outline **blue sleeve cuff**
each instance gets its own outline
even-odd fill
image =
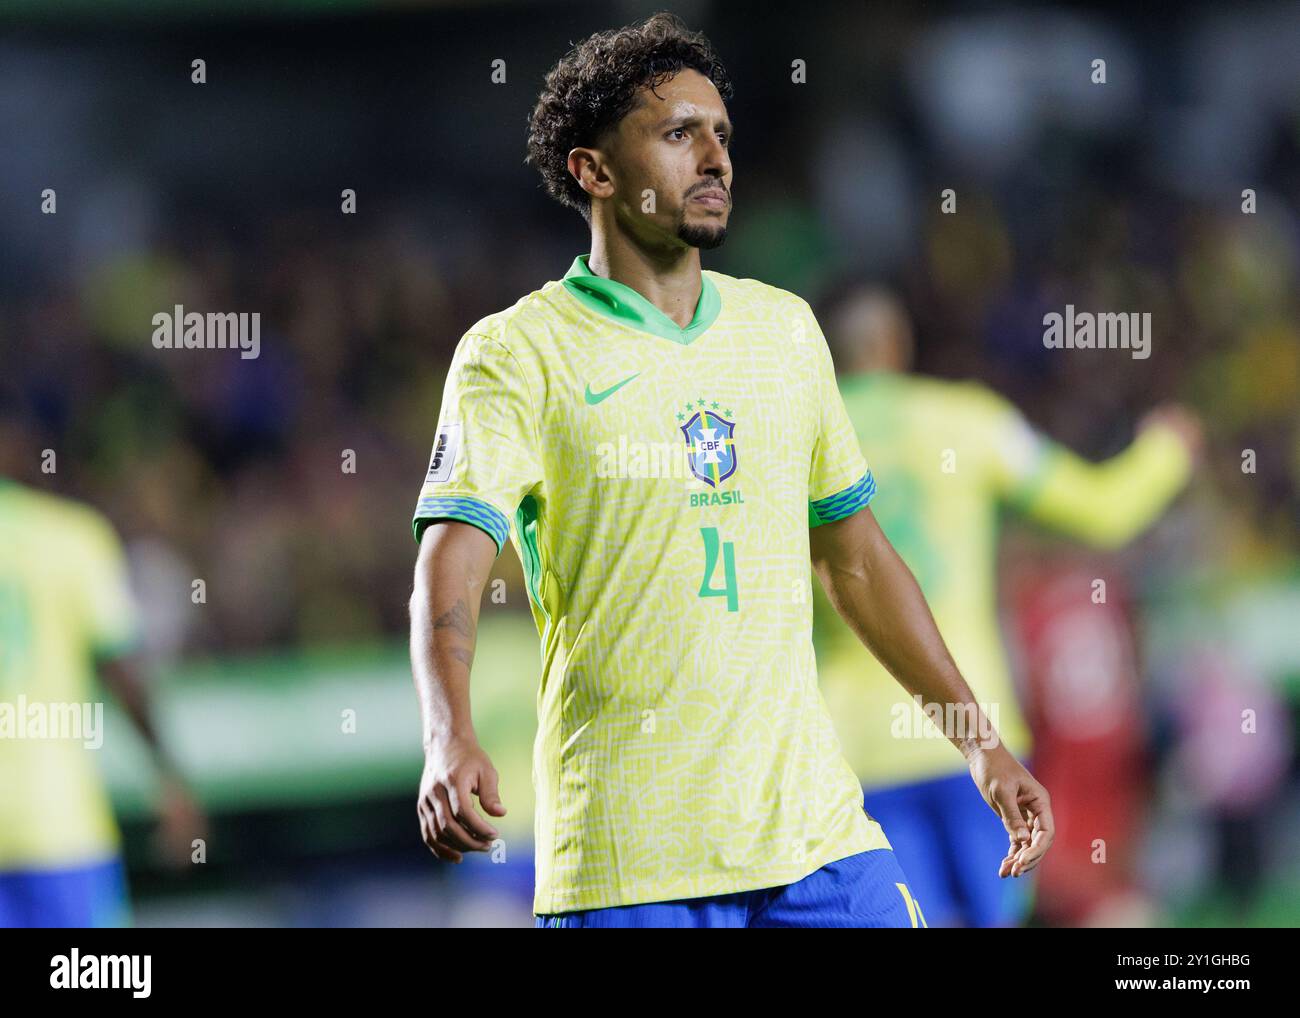
[[[498,510],[487,502],[464,496],[425,496],[419,500],[413,522],[413,533],[418,544],[425,528],[430,524],[440,519],[452,519],[473,525],[481,529],[493,539],[499,555],[509,535],[509,524],[507,518]]]
[[[844,490],[824,498],[809,502],[809,527],[813,527],[845,518],[867,506],[876,493],[876,483],[869,469],[866,474],[857,482]]]

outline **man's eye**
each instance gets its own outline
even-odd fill
[[[688,129],[684,128],[677,128],[669,131],[667,136],[676,140],[676,136],[682,135],[686,134]],[[728,145],[731,137],[725,132],[718,132],[718,137],[725,148]]]

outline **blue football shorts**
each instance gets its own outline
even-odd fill
[[[914,897],[894,853],[888,849],[874,849],[831,862],[795,883],[768,888],[693,899],[622,906],[536,916],[534,925],[539,928],[675,928],[886,927],[919,928],[927,926],[919,901]]]
[[[93,928],[130,926],[131,918],[125,871],[120,858],[115,857],[106,861],[80,866],[0,870],[0,928]]]

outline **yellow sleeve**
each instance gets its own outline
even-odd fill
[[[509,522],[527,493],[542,480],[534,409],[527,380],[516,358],[498,340],[468,332],[458,345],[445,385],[435,443],[413,521],[414,536],[418,542],[426,526],[438,519],[455,519],[477,526],[494,539],[499,554],[509,535]]]
[[[1099,547],[1116,548],[1134,538],[1155,521],[1191,477],[1191,459],[1184,445],[1173,430],[1157,425],[1141,433],[1123,452],[1101,463],[1090,463],[1056,443],[1045,443],[1044,456],[1036,475],[1012,498],[1022,513],[1036,522]]]
[[[840,392],[831,355],[824,336],[810,308],[804,303],[806,329],[814,348],[814,361],[817,374],[817,433],[810,465],[809,484],[809,525],[815,526],[850,516],[868,504],[875,495],[875,484]]]
[[[1003,501],[1023,502],[1042,474],[1055,449],[1052,443],[1033,428],[1014,405],[996,393],[979,386],[970,392],[969,412],[964,418],[966,430],[981,440],[985,457],[983,465],[986,477],[994,495]]]

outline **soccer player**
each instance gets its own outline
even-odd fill
[[[0,927],[94,927],[130,925],[130,914],[120,840],[96,758],[103,733],[97,726],[92,680],[95,671],[118,698],[153,752],[163,786],[161,837],[169,859],[188,858],[190,842],[206,829],[202,813],[161,747],[151,721],[147,694],[131,652],[137,639],[136,612],[128,586],[123,551],[109,523],[91,508],[0,478]],[[56,729],[53,719],[80,717],[78,732]]]
[[[494,768],[475,736],[468,693],[480,597],[495,557],[509,536],[519,552],[543,649],[535,756],[536,926],[924,926],[924,915],[839,748],[818,686],[812,637],[811,564],[847,619],[909,688],[939,702],[972,703],[912,577],[881,533],[867,505],[876,488],[837,393],[830,351],[806,301],[761,282],[701,270],[699,251],[723,243],[732,207],[730,81],[707,41],[665,13],[637,25],[595,35],[574,47],[549,73],[531,119],[529,154],[551,196],[584,215],[592,243],[564,275],[471,327],[459,344],[448,376],[430,465],[413,521],[419,551],[412,602],[411,652],[427,757],[417,806],[425,842],[438,858],[459,862],[465,852],[490,850],[503,805]],[[1013,845],[994,870],[1016,877],[1037,865],[1054,836],[1048,794],[1003,746],[955,739],[983,796],[1002,817]]]
[[[881,528],[915,575],[957,664],[1011,752],[1027,760],[1031,742],[1004,655],[997,622],[996,553],[998,514],[1003,508],[1100,548],[1117,548],[1155,520],[1188,480],[1200,430],[1190,413],[1173,405],[1154,410],[1126,451],[1095,465],[1035,432],[1008,402],[978,383],[942,381],[909,374],[913,344],[911,321],[898,300],[885,290],[863,285],[850,289],[826,318],[841,373],[840,390],[860,443],[871,448],[882,495],[874,502]],[[881,665],[866,653],[824,601],[817,601],[816,626],[822,687],[848,759],[864,786],[867,811],[881,822],[932,925],[1012,926],[1024,918],[1030,883],[998,881],[991,869],[1006,848],[1005,835],[929,724],[922,706],[901,692]]]

